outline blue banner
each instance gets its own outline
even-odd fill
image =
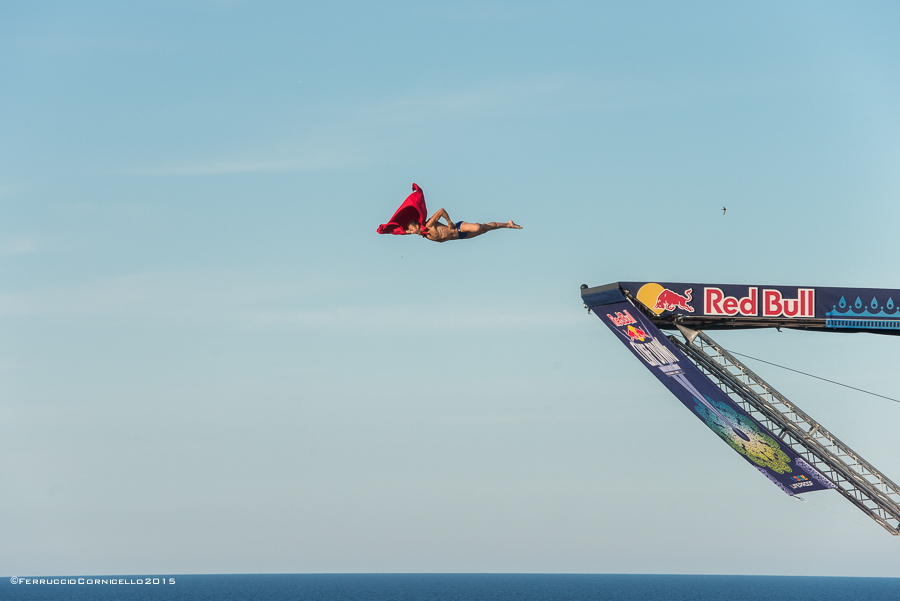
[[[764,325],[771,324],[791,327],[792,322],[803,327],[812,327],[835,331],[868,331],[874,333],[900,335],[900,290],[892,289],[743,285],[654,282],[619,282],[618,286],[647,308],[648,312],[664,319],[678,315],[712,324],[726,324],[730,327],[740,327],[744,324]]]
[[[593,311],[652,373],[691,411],[730,446],[786,493],[790,495],[832,488],[834,485],[733,401],[690,361],[631,301],[627,300],[592,306]],[[671,296],[664,298],[674,304],[680,300]]]

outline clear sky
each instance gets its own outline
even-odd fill
[[[0,563],[7,574],[330,572],[612,572],[900,576],[900,540],[889,536],[834,492],[812,494],[805,505],[782,494],[690,414],[580,305],[579,286],[629,280],[898,287],[897,226],[900,221],[900,8],[893,2],[640,3],[562,2],[178,2],[4,2],[0,8],[0,474]],[[715,335],[729,348],[899,398],[900,339],[772,331]],[[762,365],[750,366],[893,479],[900,480],[900,406]],[[455,221],[515,220],[526,228],[445,244],[374,233],[409,192],[412,181],[423,187],[430,210],[445,207]]]

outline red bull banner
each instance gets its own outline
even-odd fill
[[[678,316],[687,326],[692,323],[710,328],[731,327],[792,327],[830,331],[865,331],[874,333],[900,335],[900,289],[846,288],[804,286],[740,285],[658,282],[618,282],[616,285],[644,308],[647,314],[659,324],[671,322]]]
[[[653,375],[688,409],[749,463],[787,494],[792,495],[835,487],[832,483],[745,411],[694,365],[657,327],[636,305],[619,291],[610,290],[583,295],[585,302],[597,316]],[[672,306],[687,312],[682,305],[690,306],[693,300],[691,285],[669,295],[661,285],[653,305],[659,304],[662,311],[673,311]]]

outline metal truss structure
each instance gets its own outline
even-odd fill
[[[678,325],[685,341],[673,335],[668,336],[669,340],[741,407],[806,461],[831,481],[842,495],[881,526],[893,535],[900,535],[900,487],[888,478],[725,350],[702,332]]]

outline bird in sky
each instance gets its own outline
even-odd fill
[[[723,213],[723,217],[725,214],[727,209],[725,208],[727,207],[723,207],[722,209]]]

